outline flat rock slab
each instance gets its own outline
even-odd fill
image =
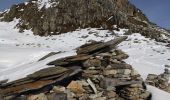
[[[68,69],[61,67],[52,67],[50,68],[43,69],[32,74],[25,78],[8,83],[1,86],[0,87],[0,95],[5,96],[9,96],[14,95],[14,96],[22,94],[30,93],[36,91],[43,90],[41,91],[46,90],[48,90],[49,89],[51,85],[55,84],[73,76],[74,75],[75,75],[81,71],[79,69],[75,69],[71,68],[70,70],[68,67]]]
[[[50,52],[50,53],[46,55],[40,59],[38,60],[40,61],[52,56],[56,55],[57,54],[61,52]]]
[[[107,42],[96,42],[88,44],[86,44],[78,48],[77,49],[77,54],[76,56],[72,56],[64,58],[58,59],[49,63],[48,64],[48,65],[63,66],[72,64],[78,62],[86,60],[92,56],[92,55],[97,54],[103,52],[109,51],[115,47],[116,46],[123,41],[127,39],[127,36],[122,36],[124,37],[118,37],[114,39]]]
[[[86,44],[78,48],[77,49],[77,54],[92,54],[100,52],[106,50],[110,50],[123,41],[127,39],[127,36],[122,36],[124,37],[119,37],[114,39],[107,42],[97,42],[89,44]]]
[[[58,59],[47,64],[48,65],[62,66],[68,65],[76,63],[80,63],[80,62],[88,59],[92,56],[91,55],[81,54],[80,55],[72,56],[64,58]]]

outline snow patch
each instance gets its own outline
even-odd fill
[[[41,10],[44,6],[45,8],[56,7],[59,3],[60,2],[50,0],[38,0],[37,2],[39,10],[40,8]]]
[[[152,93],[152,100],[169,100],[170,98],[170,94],[155,87],[148,85],[147,86],[148,91]]]
[[[125,41],[120,44],[119,43],[119,48],[126,52],[129,56],[129,58],[125,60],[126,62],[130,64],[141,74],[142,78],[146,79],[147,75],[150,74],[159,74],[163,73],[165,68],[164,65],[169,65],[170,63],[170,56],[167,55],[170,55],[170,48],[166,47],[167,44],[165,43],[156,42],[155,40],[152,40],[148,38],[146,38],[140,34],[138,33],[136,33],[129,36],[127,41]]]

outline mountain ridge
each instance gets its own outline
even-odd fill
[[[9,22],[13,20],[15,18],[20,18],[21,20],[18,26],[20,28],[21,32],[25,29],[32,29],[32,30],[35,34],[42,35],[48,35],[62,33],[75,30],[76,29],[80,27],[81,28],[94,27],[102,27],[108,29],[113,29],[113,25],[117,25],[120,27],[128,27],[129,22],[130,23],[134,23],[139,25],[146,26],[149,21],[144,14],[127,0],[107,0],[103,1],[99,0],[31,0],[25,3],[21,3],[17,5],[13,5],[9,11],[1,15],[2,16],[3,15],[2,21],[6,21]],[[135,17],[135,21],[133,17]]]
[[[144,36],[163,42],[170,42],[166,37],[170,37],[169,31],[160,27],[159,27],[151,22],[143,12],[132,4],[131,4],[129,0],[74,0],[30,0],[27,2],[22,3],[15,5],[14,5],[8,10],[7,10],[0,14],[1,19],[0,20],[1,21],[9,22],[16,18],[20,20],[18,24],[17,23],[16,28],[19,28],[19,31],[22,32],[25,30],[31,30],[36,35],[44,36],[55,35],[68,32],[73,31],[79,28],[83,28],[82,29],[91,27],[92,28],[96,28],[107,29],[112,30],[120,28],[124,28],[129,29],[129,33],[127,34],[136,33],[140,33]],[[116,27],[114,26],[117,25]]]

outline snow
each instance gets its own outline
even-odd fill
[[[60,2],[50,0],[38,0],[37,2],[39,10],[40,8],[41,10],[44,6],[45,8],[56,7],[59,3]]]
[[[148,38],[146,38],[142,36],[138,33],[136,33],[129,36],[127,41],[122,42],[119,46],[120,50],[121,49],[129,55],[129,58],[125,60],[126,62],[130,64],[141,74],[142,78],[146,79],[147,75],[150,74],[159,74],[163,73],[165,68],[164,65],[169,65],[170,63],[170,56],[167,55],[170,55],[170,48],[165,46],[168,44],[156,42],[155,40],[152,40]]]
[[[47,67],[51,67],[52,66],[47,66],[46,64],[53,60],[68,56],[75,55],[75,49],[80,46],[86,43],[90,40],[101,41],[107,41],[115,38],[111,35],[112,33],[106,30],[88,29],[83,29],[72,32],[70,32],[63,34],[55,36],[42,37],[33,35],[33,33],[29,30],[25,30],[25,32],[24,33],[20,33],[19,34],[18,29],[14,29],[15,25],[19,22],[19,19],[14,19],[14,21],[9,23],[4,22],[0,22],[0,80],[9,79],[9,81],[11,81],[19,79],[25,77],[25,76],[43,68]],[[38,62],[39,59],[51,52],[59,52],[59,51],[63,53],[59,54],[58,54],[50,59],[46,59],[42,61]],[[89,34],[89,32],[93,32],[95,34]],[[108,37],[105,36],[108,35]]]
[[[169,100],[170,98],[170,94],[155,87],[148,85],[147,86],[148,91],[152,93],[152,100]]]

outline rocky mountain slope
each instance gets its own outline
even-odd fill
[[[129,24],[134,23],[132,24],[138,25],[147,26],[148,20],[142,12],[134,6],[127,1],[129,0],[30,0],[29,2],[16,5],[12,6],[10,10],[7,12],[3,13],[4,18],[1,19],[4,21],[11,21],[15,18],[21,18],[20,23],[18,23],[18,26],[22,32],[25,29],[32,29],[32,30],[35,34],[42,35],[48,35],[57,34],[65,32],[72,31],[78,28],[97,27],[101,27],[109,29],[113,29],[113,25],[117,25],[121,27],[127,27],[128,25]]]
[[[20,30],[20,32],[22,32],[26,29],[27,30],[31,29],[34,33],[35,34],[43,36],[58,34],[70,31],[72,31],[78,28],[96,27],[98,28],[100,27],[104,29],[112,29],[116,28],[112,25],[118,25],[118,27],[131,29],[130,30],[130,32],[139,32],[143,35],[148,37],[153,38],[159,41],[167,42],[167,40],[164,40],[162,34],[168,36],[169,36],[168,32],[166,31],[163,32],[159,30],[156,26],[151,23],[144,14],[127,0],[73,0],[30,0],[30,1],[16,5],[14,5],[7,11],[0,14],[1,20],[4,21],[10,22],[11,21],[15,18],[20,19],[20,21],[17,25],[17,26]]]
[[[12,6],[10,9],[0,13],[0,100],[56,100],[74,100],[78,99],[83,100],[128,100],[126,99],[135,100],[139,99],[144,100],[161,100],[159,99],[169,100],[170,96],[170,85],[169,81],[170,77],[170,59],[168,55],[170,55],[170,40],[168,31],[150,22],[144,14],[127,0],[30,0],[30,1]]]
[[[20,21],[17,25],[17,26],[20,30],[20,32],[22,32],[26,29],[27,30],[31,29],[34,33],[43,36],[58,34],[66,32],[76,30],[74,29],[82,28],[93,27],[105,29],[115,29],[114,25],[118,25],[118,27],[131,29],[130,30],[130,32],[139,32],[144,35],[158,40],[164,41],[161,34],[167,35],[167,32],[163,32],[159,30],[153,25],[152,25],[144,14],[127,0],[30,0],[30,1],[16,5],[14,5],[7,11],[1,14],[1,21],[11,22],[14,18],[20,19]]]

